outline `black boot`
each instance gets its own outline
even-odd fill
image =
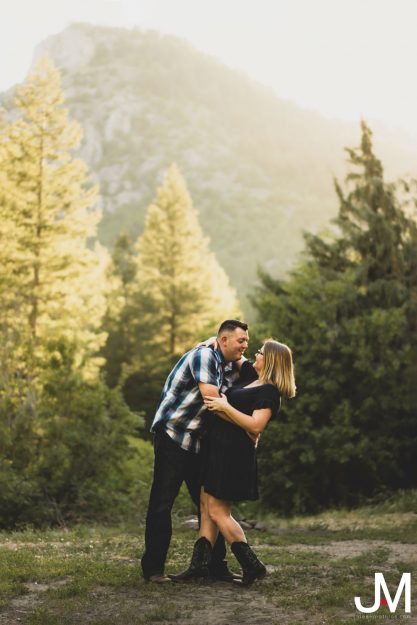
[[[242,567],[243,575],[242,579],[240,583],[247,586],[257,579],[262,579],[266,574],[266,568],[262,562],[258,559],[256,555],[248,544],[244,542],[235,542],[231,544],[231,549],[241,566]]]
[[[212,559],[210,565],[209,570],[211,579],[215,581],[222,581],[232,583],[236,581],[242,580],[242,576],[240,574],[236,574],[228,568],[226,561],[221,561],[219,562]]]
[[[200,537],[195,543],[191,560],[189,567],[187,570],[177,575],[170,575],[171,580],[174,582],[186,582],[200,578],[205,578],[209,577],[209,565],[211,560],[212,548],[210,543],[205,537]]]

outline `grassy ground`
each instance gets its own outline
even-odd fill
[[[308,624],[357,625],[367,621],[376,624],[399,619],[410,625],[417,625],[417,592],[412,586],[412,614],[404,615],[404,603],[402,598],[395,616],[384,606],[372,615],[361,615],[354,606],[354,596],[361,595],[363,605],[372,605],[374,598],[374,572],[383,572],[393,597],[403,571],[411,572],[413,583],[417,578],[417,512],[394,511],[383,507],[352,512],[332,512],[309,518],[298,518],[287,521],[271,517],[266,519],[267,531],[249,530],[248,539],[267,566],[269,574],[264,580],[244,589],[218,582],[194,583],[190,585],[167,584],[162,587],[143,582],[139,573],[138,558],[142,549],[142,530],[134,527],[81,527],[42,532],[0,533],[0,625],[135,625],[180,623],[186,625],[295,625]],[[177,572],[187,565],[196,532],[175,528],[167,565],[167,572]],[[236,568],[231,554],[229,561]]]

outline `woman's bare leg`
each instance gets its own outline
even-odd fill
[[[204,491],[204,487],[202,487],[200,494],[200,537],[205,537],[211,544],[213,547],[216,542],[219,530],[215,522],[210,518],[208,506],[208,499],[209,495]]]
[[[234,542],[247,542],[245,535],[242,529],[235,519],[231,515],[231,506],[229,502],[217,499],[211,495],[205,493],[205,504],[208,509],[208,513],[211,520],[217,527],[228,543],[231,544]]]

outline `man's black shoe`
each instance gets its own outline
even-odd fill
[[[145,578],[145,581],[159,584],[170,583],[171,581],[170,577],[164,574],[155,574]]]

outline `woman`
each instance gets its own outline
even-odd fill
[[[295,397],[295,385],[292,352],[287,346],[269,338],[256,354],[255,363],[243,362],[241,369],[239,382],[219,398],[205,397],[206,407],[218,416],[213,418],[205,438],[200,506],[201,510],[200,537],[195,546],[190,568],[204,576],[210,559],[211,549],[220,530],[243,569],[242,584],[247,585],[265,576],[266,569],[249,546],[243,530],[231,514],[231,502],[258,499],[256,446],[248,435],[257,436],[262,433],[269,421],[279,413],[280,397]]]

